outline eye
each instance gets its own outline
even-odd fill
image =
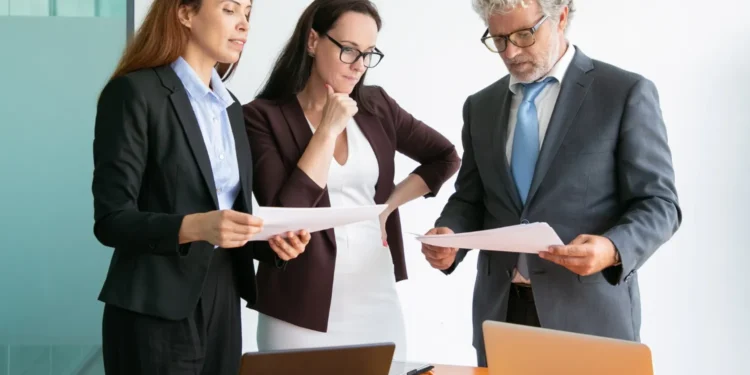
[[[228,14],[234,14],[234,10],[228,9],[224,9],[224,12]]]

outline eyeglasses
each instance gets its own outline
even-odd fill
[[[487,29],[481,39],[482,43],[492,52],[499,53],[504,51],[507,47],[508,41],[518,47],[525,48],[532,46],[535,42],[535,33],[548,17],[549,16],[543,16],[533,27],[516,31],[508,35],[503,35],[493,36],[489,35],[489,29]]]
[[[340,60],[347,64],[354,64],[360,57],[363,58],[364,65],[368,68],[373,68],[379,64],[384,56],[382,52],[375,47],[373,51],[367,52],[362,52],[355,48],[343,45],[328,34],[324,34],[328,39],[340,48]]]

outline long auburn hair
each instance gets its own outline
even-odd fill
[[[341,16],[345,13],[351,11],[371,16],[375,21],[379,32],[382,26],[382,21],[375,5],[370,0],[314,0],[305,10],[299,19],[293,33],[280,54],[266,82],[256,97],[269,100],[282,100],[297,94],[304,88],[311,75],[313,59],[308,53],[307,44],[309,33],[313,30],[322,35],[330,30]],[[370,113],[374,112],[368,101],[363,97],[361,89],[366,75],[366,71],[353,89],[351,96],[362,110]]]
[[[126,48],[111,78],[115,78],[145,68],[151,68],[172,63],[183,54],[189,39],[189,30],[179,22],[178,13],[181,6],[191,6],[195,12],[199,11],[203,0],[153,0],[148,12],[133,39]],[[236,64],[219,63],[216,68],[223,80],[228,79],[236,69]]]

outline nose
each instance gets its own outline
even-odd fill
[[[507,59],[512,59],[516,57],[521,51],[521,48],[513,44],[514,43],[507,42],[506,49],[502,53],[503,56]]]
[[[357,72],[361,72],[365,70],[366,68],[364,61],[364,56],[360,56],[355,62],[351,64],[351,68]]]
[[[249,18],[250,17],[246,18],[243,16],[237,27],[238,31],[245,32],[247,32],[249,28]]]

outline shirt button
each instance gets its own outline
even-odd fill
[[[219,159],[222,160],[224,159],[224,154],[223,153],[219,155]]]
[[[221,193],[222,191],[222,189],[217,187],[217,193]]]

